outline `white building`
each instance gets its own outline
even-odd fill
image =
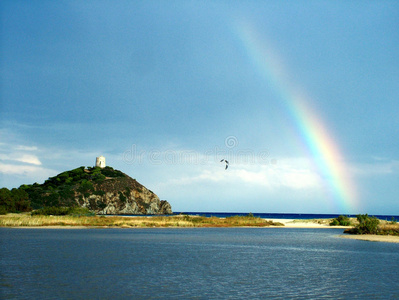
[[[103,156],[98,156],[100,157],[96,157],[96,167],[104,168],[106,165],[105,161],[105,157]]]

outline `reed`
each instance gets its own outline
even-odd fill
[[[246,226],[253,227],[284,226],[283,224],[265,220],[260,218],[245,216],[237,216],[225,218],[182,215],[172,216],[84,216],[50,216],[23,214],[9,214],[0,216],[0,226],[5,227],[29,227],[52,226],[74,226],[97,227],[118,227],[122,228],[141,227],[241,227]]]

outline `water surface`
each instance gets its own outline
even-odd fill
[[[374,299],[399,298],[399,282],[397,278],[399,267],[399,244],[369,242],[337,238],[343,229],[249,228],[140,229],[19,229],[0,228],[1,239],[0,250],[0,286],[1,298],[22,299],[120,299],[132,298],[137,299],[241,299],[245,298],[260,299],[270,298],[281,299],[319,299],[323,298],[336,299]]]

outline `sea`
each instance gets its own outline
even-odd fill
[[[294,219],[298,220],[307,219],[324,219],[337,218],[340,214],[321,214],[299,213],[251,213],[253,216],[265,219]],[[249,212],[245,213],[241,212],[175,212],[174,215],[179,214],[196,215],[209,217],[213,216],[223,218],[234,216],[245,216],[249,214]],[[371,217],[375,217],[381,220],[393,221],[399,222],[399,215],[370,215]],[[357,215],[349,214],[344,215],[355,219]]]
[[[399,244],[379,242],[372,242],[340,238],[344,229],[272,228],[110,228],[60,229],[38,228],[0,228],[0,299],[7,299],[399,299]]]

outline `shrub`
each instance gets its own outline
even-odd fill
[[[349,217],[342,215],[340,215],[340,216],[336,218],[331,221],[330,226],[349,226],[351,225],[351,221],[350,221]]]
[[[67,215],[70,208],[66,207],[45,207],[43,208],[42,208],[32,212],[31,215]]]
[[[127,202],[126,201],[126,198],[123,194],[123,193],[119,191],[119,200],[123,203]]]
[[[58,193],[61,199],[64,200],[73,200],[74,198],[75,193],[74,192],[69,186],[64,186],[66,187],[61,187]]]
[[[368,216],[368,214],[364,214],[366,215],[357,215],[357,219],[359,223],[352,231],[351,229],[351,233],[360,234],[377,234],[379,230],[378,226],[380,222],[377,218]]]
[[[84,172],[85,167],[83,166],[80,167],[75,169],[74,169],[68,172],[73,176],[78,176],[85,173]]]
[[[96,182],[100,183],[104,181],[106,178],[106,176],[102,174],[98,173],[99,174],[94,174],[93,176],[93,180]]]
[[[101,196],[105,195],[105,191],[99,190],[97,190],[93,192],[95,196],[96,195]]]
[[[68,215],[77,216],[94,216],[95,214],[87,208],[85,207],[71,207],[68,212]]]
[[[101,210],[105,209],[107,206],[107,204],[101,201],[97,202],[97,207]]]
[[[42,197],[43,201],[41,202],[47,207],[56,207],[60,205],[59,196],[60,195],[56,192],[53,191],[47,195]]]
[[[92,182],[88,181],[85,179],[83,179],[79,186],[78,191],[84,195],[85,197],[89,197],[91,192],[95,191],[94,190],[94,188]]]
[[[115,170],[111,167],[108,166],[102,169],[101,168],[101,173],[107,177],[126,177],[126,175],[122,172],[118,170]]]
[[[89,208],[83,207],[45,207],[32,212],[31,215],[55,215],[59,216],[63,215],[82,216],[91,216],[95,214],[88,209]]]

